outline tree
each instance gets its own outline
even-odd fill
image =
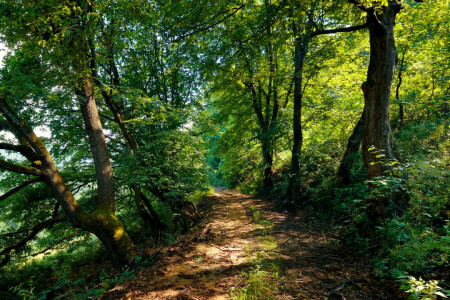
[[[329,11],[336,9],[333,4],[329,7],[319,6],[317,2],[314,2],[305,7],[300,6],[304,13],[304,18],[303,22],[292,19],[292,31],[294,38],[294,94],[293,133],[293,144],[289,183],[286,195],[289,202],[293,203],[296,196],[300,194],[300,163],[303,139],[302,128],[302,101],[304,90],[302,80],[305,61],[311,39],[321,35],[332,34],[340,32],[349,32],[359,30],[367,27],[367,24],[352,26],[344,28],[326,29],[327,23],[334,23],[332,21],[319,18],[321,23],[317,24],[316,19],[316,15],[324,15]],[[303,24],[301,29],[298,23]],[[320,11],[321,9],[326,11]]]
[[[22,14],[24,20],[14,21],[14,26],[3,26],[5,35],[10,45],[19,45],[26,51],[30,49],[36,49],[36,43],[49,47],[54,47],[49,55],[50,61],[60,60],[62,55],[66,55],[71,51],[75,51],[77,56],[69,55],[66,64],[72,71],[63,70],[76,94],[89,142],[96,175],[97,187],[97,206],[94,212],[90,214],[86,213],[79,205],[55,165],[49,152],[43,143],[26,123],[14,111],[8,103],[8,95],[2,95],[0,101],[0,109],[4,118],[3,127],[15,135],[20,145],[8,145],[9,149],[21,153],[34,165],[27,167],[1,160],[0,167],[5,170],[39,177],[51,190],[67,216],[67,220],[74,226],[90,232],[96,235],[106,248],[114,267],[119,268],[128,263],[131,257],[133,245],[122,224],[115,215],[113,174],[102,126],[96,105],[93,81],[89,74],[90,62],[89,57],[88,38],[92,23],[92,7],[89,3],[82,1],[76,6],[65,6],[70,3],[50,6],[46,3],[33,3],[32,7],[11,2],[7,3],[6,16],[2,19],[2,23],[7,22],[17,14]],[[36,15],[24,13],[28,9],[39,9],[45,13]],[[24,28],[21,22],[31,22],[31,24],[44,26],[41,28],[35,28],[31,26]]]
[[[367,74],[367,79],[362,86],[365,102],[364,128],[362,138],[362,146],[363,160],[368,172],[369,179],[384,175],[391,160],[397,160],[398,156],[391,130],[390,121],[389,108],[392,82],[396,64],[398,59],[395,44],[393,27],[395,23],[395,18],[401,7],[401,3],[397,1],[389,1],[388,5],[379,6],[374,4],[369,6],[363,4],[359,1],[349,1],[356,4],[356,6],[367,13],[367,23],[369,28],[370,42],[370,61]]]

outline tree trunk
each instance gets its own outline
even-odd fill
[[[294,53],[294,67],[295,71],[294,80],[294,93],[293,132],[293,143],[291,163],[289,183],[288,184],[286,196],[290,203],[290,204],[294,204],[294,199],[300,192],[301,181],[300,180],[300,164],[302,145],[303,140],[301,120],[302,116],[302,81],[303,69],[309,41],[309,38],[306,34],[302,37],[296,37]]]
[[[399,93],[403,78],[402,76],[403,74],[405,54],[406,54],[406,50],[402,53],[402,58],[400,64],[398,75],[398,80],[396,88],[396,102],[398,103],[399,107],[399,115],[397,124],[396,129],[397,130],[401,129],[404,125],[404,110],[403,105],[400,99]]]
[[[389,109],[391,88],[397,57],[393,32],[393,28],[395,21],[395,17],[400,9],[400,4],[395,1],[389,3],[389,5],[383,8],[381,14],[377,13],[373,10],[368,11],[367,18],[370,36],[370,61],[367,76],[367,81],[363,83],[362,89],[363,89],[365,101],[365,111],[364,130],[362,140],[362,146],[363,160],[367,170],[369,179],[384,175],[388,168],[387,164],[389,160],[396,159],[397,157],[389,119]]]
[[[84,80],[80,95],[84,98],[80,102],[81,111],[89,140],[95,168],[98,188],[98,205],[100,209],[104,209],[108,211],[114,212],[114,187],[112,169],[110,162],[107,146],[94,97],[94,90],[92,78],[88,78]]]
[[[81,111],[85,125],[89,140],[95,168],[97,180],[97,210],[91,215],[84,218],[84,222],[81,227],[96,235],[106,248],[112,263],[115,268],[119,268],[128,263],[131,256],[132,243],[125,230],[122,224],[114,214],[115,210],[114,203],[114,186],[112,169],[107,148],[107,146],[94,97],[94,90],[92,78],[85,78],[79,95],[83,98],[80,102]]]
[[[266,193],[272,192],[271,191],[273,187],[273,172],[272,168],[273,162],[273,152],[272,148],[270,144],[270,137],[267,137],[263,136],[262,146],[262,150],[263,154],[265,168],[264,169],[264,179],[263,183],[264,191]],[[263,135],[267,134],[268,133],[263,133]]]
[[[347,145],[346,150],[342,159],[337,173],[340,183],[347,185],[350,183],[350,178],[351,170],[353,166],[355,156],[359,149],[361,145],[364,125],[364,109],[362,114],[353,131],[348,141]]]
[[[114,116],[114,120],[118,125],[125,139],[130,155],[134,155],[134,153],[138,148],[138,144],[133,134],[127,129],[123,120],[124,113],[114,101],[114,100],[104,87],[97,74],[96,54],[94,45],[92,39],[89,42],[91,57],[91,61],[93,82],[97,85],[108,107]],[[142,220],[149,226],[155,237],[165,227],[151,205],[142,192],[142,190],[137,184],[132,184],[131,187],[135,194],[135,202],[137,211]],[[113,58],[112,47],[109,47],[109,52],[110,67],[113,71],[113,82],[116,88],[119,86],[120,82],[119,74]],[[150,213],[145,210],[144,203]],[[121,106],[123,109],[123,102]]]

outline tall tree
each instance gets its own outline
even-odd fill
[[[391,87],[396,64],[398,59],[395,46],[394,33],[395,17],[400,10],[402,4],[398,1],[390,1],[386,5],[372,4],[366,5],[359,1],[352,1],[357,7],[367,13],[367,22],[369,27],[370,43],[370,61],[367,73],[367,79],[362,86],[365,102],[364,128],[362,138],[362,146],[363,160],[368,172],[369,179],[384,175],[390,160],[394,160],[398,159],[397,152],[392,134],[389,111],[391,91]]]
[[[25,147],[27,151],[34,153],[37,158],[31,161],[31,157],[26,157],[37,167],[22,167],[2,160],[1,168],[11,171],[28,174],[40,177],[52,191],[73,226],[86,230],[96,235],[106,248],[114,267],[119,268],[129,262],[133,245],[122,224],[115,215],[115,199],[113,175],[105,138],[95,99],[94,87],[90,72],[91,64],[88,39],[95,21],[91,2],[79,1],[75,6],[69,6],[69,2],[48,3],[38,2],[20,4],[13,2],[8,2],[4,8],[7,12],[2,19],[2,23],[11,22],[10,26],[2,26],[6,38],[10,45],[22,47],[25,51],[43,46],[50,50],[46,55],[50,62],[60,61],[63,56],[67,56],[68,60],[63,66],[70,67],[69,71],[62,69],[66,80],[70,80],[71,87],[75,90],[89,143],[95,170],[97,185],[97,203],[96,210],[90,214],[86,213],[79,205],[55,165],[48,150],[32,130],[14,111],[8,103],[8,95],[2,95],[0,103],[0,109],[7,125],[20,143],[20,147]],[[19,15],[21,19],[10,21]],[[41,12],[35,15],[36,10]]]
[[[298,20],[292,17],[292,31],[294,38],[294,94],[293,133],[293,142],[290,175],[286,196],[292,205],[294,200],[300,193],[300,187],[301,183],[300,174],[300,163],[303,139],[302,128],[302,101],[304,90],[302,81],[303,77],[303,71],[305,63],[305,59],[308,53],[310,43],[313,38],[321,35],[332,34],[340,32],[349,32],[359,30],[368,26],[365,24],[341,28],[329,29],[324,29],[334,23],[332,19],[326,20],[322,18],[318,18],[317,15],[325,15],[328,11],[332,11],[336,8],[334,6],[328,7],[320,6],[318,2],[312,2],[305,6],[298,3],[294,2],[298,9],[303,10],[303,20]],[[319,20],[319,25],[316,21]]]

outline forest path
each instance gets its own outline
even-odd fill
[[[139,272],[133,280],[116,287],[104,295],[103,299],[231,299],[231,291],[241,289],[247,285],[248,273],[253,270],[254,282],[259,284],[259,290],[262,294],[257,299],[280,299],[343,299],[342,294],[347,299],[401,299],[402,297],[391,283],[379,283],[370,271],[369,261],[343,248],[327,222],[309,221],[305,224],[305,219],[301,215],[295,217],[275,210],[272,204],[231,190],[222,190],[207,198],[201,205],[202,220],[196,228],[177,241],[174,245],[162,248],[158,260],[154,265]],[[332,290],[337,298],[330,297]]]

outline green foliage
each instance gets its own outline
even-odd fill
[[[0,38],[10,49],[0,73],[0,93],[6,96],[11,107],[42,137],[65,181],[83,210],[91,213],[96,207],[96,178],[88,141],[74,92],[80,78],[94,76],[91,72],[94,65],[100,84],[96,85],[95,96],[114,168],[117,215],[137,242],[147,240],[151,230],[138,217],[132,186],[138,186],[169,230],[162,235],[168,245],[176,240],[177,220],[183,214],[181,206],[186,201],[196,203],[211,190],[209,184],[235,188],[256,195],[263,190],[263,171],[269,164],[263,156],[265,148],[273,157],[274,187],[270,193],[288,208],[296,204],[314,207],[324,218],[330,215],[344,240],[359,246],[364,253],[373,256],[379,273],[385,275],[396,269],[418,274],[437,266],[448,267],[449,245],[448,158],[449,102],[449,15],[446,1],[405,1],[396,21],[396,41],[399,57],[404,56],[401,83],[398,69],[393,83],[391,112],[401,161],[390,174],[365,183],[367,176],[360,155],[356,154],[349,187],[337,186],[335,174],[349,137],[362,112],[364,101],[360,88],[369,60],[370,48],[367,30],[319,36],[310,40],[302,74],[302,120],[301,195],[294,195],[294,203],[284,203],[289,177],[292,143],[294,47],[293,21],[297,26],[298,35],[304,36],[314,31],[364,23],[361,11],[347,1],[209,1],[208,5],[198,5],[192,1],[143,1],[138,7],[134,1],[7,1],[0,3]],[[44,289],[52,285],[60,296],[97,298],[107,286],[120,282],[119,275],[103,274],[91,293],[83,287],[84,283],[65,271],[74,266],[73,257],[82,257],[77,262],[91,262],[99,257],[99,242],[84,233],[71,240],[64,241],[47,254],[35,257],[19,258],[45,249],[73,231],[69,224],[59,224],[43,231],[24,247],[14,252],[0,291],[15,285],[14,295],[26,298],[50,296]],[[25,238],[29,228],[53,215],[64,216],[63,209],[55,209],[56,200],[43,183],[36,183],[0,202],[0,234],[23,231],[18,234],[1,236],[0,250]],[[269,298],[277,280],[276,272],[259,260],[248,277],[249,287],[234,291],[239,299]],[[125,127],[134,137],[137,147],[131,152],[120,126],[105,101],[105,91],[119,109]],[[375,229],[367,212],[374,199],[386,201],[386,217]],[[0,192],[4,194],[30,177],[14,174],[1,170]],[[0,158],[20,165],[31,164],[11,150],[0,150]],[[273,99],[275,86],[279,99],[279,114],[269,126],[267,122],[275,108]],[[255,100],[250,82],[254,84],[265,123],[255,113]],[[388,1],[363,0],[361,4],[372,5],[380,13]],[[16,144],[18,140],[1,128],[1,142]],[[249,210],[254,221],[267,226],[256,207]],[[404,127],[398,126],[400,104],[404,110]],[[57,276],[52,265],[61,266]],[[427,285],[419,280],[416,287]]]
[[[260,221],[260,212],[257,208],[252,206],[251,208],[250,206],[250,213],[253,221],[257,223]]]
[[[400,276],[397,281],[402,284],[401,289],[405,290],[405,291],[411,295],[407,298],[410,300],[419,299],[424,300],[428,300],[437,299],[438,297],[447,298],[446,295],[450,297],[450,291],[444,291],[444,289],[438,286],[439,282],[435,280],[426,281],[421,278],[417,279],[412,276]]]
[[[248,247],[247,256],[252,263],[252,267],[250,271],[241,274],[240,282],[245,282],[242,287],[232,288],[231,293],[232,299],[237,300],[277,299],[279,292],[283,289],[285,281],[284,277],[280,275],[280,271],[279,254],[262,251],[251,251],[252,249]],[[265,250],[275,248],[277,244],[266,237],[260,237],[260,240],[264,245]]]

